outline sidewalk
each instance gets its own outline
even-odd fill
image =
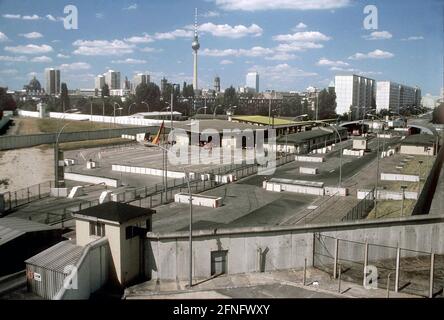
[[[387,294],[386,289],[366,289],[360,284],[341,281],[341,293],[338,292],[338,280],[333,278],[328,274],[317,269],[309,268],[307,272],[306,285],[303,285],[303,271],[289,270],[271,272],[230,275],[226,275],[204,280],[194,280],[195,284],[191,290],[187,288],[188,281],[160,281],[153,280],[125,289],[124,299],[210,299],[233,298],[354,298],[386,298]],[[419,298],[416,296],[390,291],[390,298]]]

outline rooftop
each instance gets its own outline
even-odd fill
[[[303,121],[294,121],[286,119],[274,117],[274,119],[266,116],[255,115],[253,116],[233,116],[232,118],[233,120],[249,122],[256,123],[264,125],[274,124],[275,126],[284,125],[289,125],[302,124],[306,123]]]
[[[401,144],[404,145],[414,145],[427,146],[431,146],[435,144],[436,142],[436,137],[432,135],[428,134],[413,134],[415,135],[410,135],[405,137],[405,139],[401,140]]]
[[[183,129],[188,132],[198,132],[200,133],[205,130],[212,129],[222,133],[224,129],[231,130],[237,129],[241,130],[250,129],[254,131],[258,129],[258,127],[254,125],[234,122],[228,121],[226,120],[212,119],[210,120],[191,120],[176,122],[174,122],[174,128],[179,128]],[[168,121],[164,123],[166,127],[170,127],[170,123]]]
[[[0,218],[0,245],[1,245],[28,232],[36,232],[40,231],[53,230],[57,229],[56,227],[52,227],[47,225],[32,221],[19,218]]]
[[[133,219],[153,214],[157,211],[151,209],[138,207],[131,205],[123,203],[115,202],[111,201],[79,211],[72,215],[76,218],[89,217],[94,217],[98,219],[106,220],[120,223],[124,223]]]
[[[72,265],[76,265],[79,260],[81,256],[83,251],[83,247],[75,244],[74,241],[68,240],[70,241],[63,241],[49,248],[30,258],[25,261],[26,264],[34,265],[62,273],[68,273],[72,270],[66,270],[66,266]]]
[[[326,136],[331,134],[335,132],[327,127],[320,129],[320,128],[307,131],[305,131],[297,133],[289,134],[286,136],[281,136],[280,138],[276,139],[277,142],[286,143],[286,142],[295,144],[304,142],[311,139]],[[341,127],[336,127],[339,131],[344,131],[348,129]]]

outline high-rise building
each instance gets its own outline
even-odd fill
[[[389,81],[377,81],[376,98],[376,103],[377,111],[384,109],[390,110],[399,113],[400,109],[411,106],[421,106],[421,89],[417,87],[412,87],[404,85]]]
[[[124,86],[124,88],[122,89],[126,90],[130,90],[131,88],[131,83],[125,75]]]
[[[259,93],[259,74],[256,72],[251,72],[246,74],[246,87],[249,88],[253,89],[256,93]]]
[[[105,84],[105,76],[103,75],[98,75],[97,77],[96,75],[95,82],[95,89],[99,90],[103,90],[102,89]]]
[[[135,75],[134,75],[132,83],[132,90],[134,93],[138,85],[142,84],[146,84],[150,83],[150,76],[145,74],[139,73]]]
[[[214,88],[215,92],[220,92],[220,78],[221,77],[217,76],[214,79]]]
[[[166,89],[168,85],[168,81],[164,76],[161,80],[161,85],[160,87],[161,93],[165,92]]]
[[[120,78],[120,72],[117,72],[113,70],[109,70],[106,74],[105,72],[105,82],[108,86],[110,90],[121,89]]]
[[[60,70],[59,70],[52,68],[47,68],[49,69],[45,69],[45,78],[46,82],[45,89],[46,93],[51,95],[55,95],[60,93]]]
[[[336,113],[341,115],[345,113],[350,113],[352,119],[362,119],[372,108],[372,104],[375,98],[376,89],[375,80],[361,76],[355,75],[337,75],[335,78],[335,88],[337,108],[336,109]]]
[[[195,22],[194,35],[194,39],[192,43],[192,47],[194,56],[193,83],[193,88],[196,93],[198,89],[198,51],[200,47],[200,44],[198,39],[197,28],[197,7],[195,10]]]

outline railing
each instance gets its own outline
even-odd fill
[[[371,211],[374,207],[374,195],[375,191],[373,188],[363,199],[344,216],[341,220],[342,221],[351,221],[366,218]]]
[[[6,212],[17,207],[49,196],[50,195],[50,191],[52,187],[52,181],[47,181],[35,185],[29,186],[29,187],[14,191],[10,191],[3,193],[4,209]]]

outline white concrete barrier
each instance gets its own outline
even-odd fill
[[[71,166],[75,164],[75,159],[64,159],[64,162],[65,166]]]
[[[377,134],[378,139],[379,138],[388,139],[392,138],[392,135],[390,134]]]
[[[86,165],[87,169],[92,169],[96,168],[96,162],[92,161],[87,161]]]
[[[364,150],[358,150],[344,149],[343,151],[343,155],[359,157],[362,157],[364,154]]]
[[[53,197],[67,197],[68,195],[68,188],[51,188],[50,191],[50,196]],[[66,177],[66,172],[65,174],[65,179]]]
[[[380,178],[381,176],[381,180],[390,181],[395,181],[414,182],[418,182],[419,180],[419,176],[415,175],[410,175],[395,173],[381,173]]]
[[[299,170],[300,173],[303,174],[307,174],[314,175],[318,174],[318,168],[312,168],[304,167],[300,167]]]
[[[279,192],[283,191],[299,193],[306,194],[320,195],[324,195],[324,190],[322,182],[317,182],[297,180],[283,179],[273,178],[269,181],[263,181],[263,187],[268,191]]]
[[[141,167],[129,166],[113,164],[112,167],[112,171],[122,172],[129,173],[145,175],[164,176],[164,170],[158,169]],[[185,176],[184,172],[180,172],[167,170],[167,177],[172,178],[184,178]],[[189,172],[190,178],[194,179],[195,175],[195,173]]]
[[[289,145],[281,144],[274,144],[270,145],[268,144],[264,144],[263,146],[265,150],[267,150],[275,152],[279,152],[296,153],[296,149],[294,145],[288,144]],[[221,145],[223,146],[229,146],[230,144],[229,142],[224,142],[226,143]]]
[[[378,190],[377,193],[377,199],[380,200],[402,200],[402,196],[403,192],[402,191],[384,190]],[[404,199],[413,200],[417,200],[418,198],[418,193],[413,191],[405,191],[404,194]],[[373,194],[373,190],[358,189],[357,192],[357,199],[364,199],[367,194],[371,193]],[[371,197],[373,200],[373,196],[372,194]]]
[[[369,197],[373,198],[373,191],[369,189],[358,189],[357,192],[357,199],[364,199],[367,195],[371,193],[371,196]]]
[[[76,186],[72,188],[68,196],[69,199],[74,199],[72,198],[76,197],[80,196],[84,194],[82,186]]]
[[[228,174],[224,175],[214,175],[215,179],[214,179],[216,183],[229,183],[233,182],[237,180],[236,176],[232,174]]]
[[[111,195],[112,191],[108,190],[103,191],[100,195],[99,200],[99,204],[100,204],[111,201]]]
[[[300,156],[295,156],[295,161],[304,162],[324,162],[324,158],[320,157],[301,156]]]
[[[341,196],[347,196],[348,194],[348,190],[347,188],[328,186],[330,187],[324,187],[324,194],[328,196],[334,196],[332,195]]]
[[[114,179],[108,178],[89,175],[74,173],[65,173],[64,176],[65,179],[68,180],[96,184],[104,184],[111,187],[116,187],[120,186],[120,182],[118,179]]]
[[[222,206],[222,197],[217,197],[198,194],[192,194],[192,204],[194,205],[215,208]],[[185,193],[177,193],[174,197],[175,202],[180,203],[184,203],[189,204],[189,194]]]

